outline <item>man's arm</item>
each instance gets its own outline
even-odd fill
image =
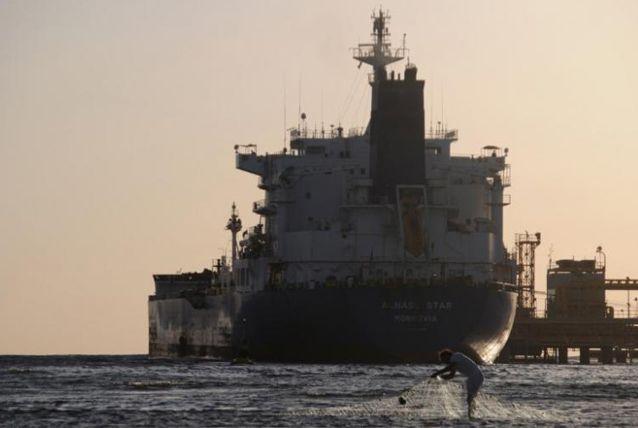
[[[434,378],[440,375],[444,375],[442,377],[447,380],[447,379],[451,379],[455,374],[456,370],[455,369],[455,364],[453,363],[451,364],[450,364],[444,368],[432,374],[431,377]]]
[[[444,380],[448,380],[452,379],[455,375],[456,371],[455,369],[452,369],[450,372],[441,376]]]

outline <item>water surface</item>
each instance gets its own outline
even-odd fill
[[[486,379],[478,404],[476,421],[469,421],[466,416],[461,378],[448,382],[429,382],[425,380],[436,367],[425,365],[305,365],[259,364],[239,366],[212,360],[159,360],[141,356],[0,356],[0,424],[45,426],[82,423],[87,425],[252,426],[394,426],[485,425],[522,426],[543,425],[634,426],[638,420],[638,367],[633,365],[593,366],[567,365],[494,365],[483,368]],[[398,405],[398,396],[403,393],[409,401],[405,406]]]

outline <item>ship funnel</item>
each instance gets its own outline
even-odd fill
[[[380,200],[395,201],[397,186],[410,185],[425,185],[424,102],[424,80],[417,80],[417,67],[410,64],[405,69],[404,79],[379,81],[374,83],[370,127],[370,173],[373,183],[373,195]]]
[[[360,63],[365,63],[373,66],[374,78],[370,83],[372,87],[371,102],[371,113],[369,125],[370,134],[370,174],[373,184],[372,192],[375,199],[395,202],[397,186],[408,185],[425,185],[425,159],[423,91],[425,82],[417,79],[417,67],[408,60],[403,81],[392,72],[389,81],[385,67],[404,58],[408,51],[405,45],[405,34],[401,48],[392,50],[389,38],[390,34],[387,25],[390,18],[388,12],[380,11],[373,13],[372,43],[363,43],[353,50],[353,57]]]

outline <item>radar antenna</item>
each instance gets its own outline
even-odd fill
[[[386,80],[387,76],[385,66],[400,60],[405,57],[407,50],[405,46],[405,35],[402,47],[393,51],[391,47],[389,30],[386,25],[390,19],[389,13],[379,9],[379,11],[374,11],[371,17],[373,22],[372,43],[362,43],[353,49],[353,58],[361,63],[365,63],[373,66],[374,76],[374,81]]]

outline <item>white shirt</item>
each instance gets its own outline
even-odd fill
[[[454,352],[450,359],[450,363],[454,363],[456,370],[465,376],[470,379],[482,378],[483,376],[481,370],[475,362],[465,355],[459,352]]]

